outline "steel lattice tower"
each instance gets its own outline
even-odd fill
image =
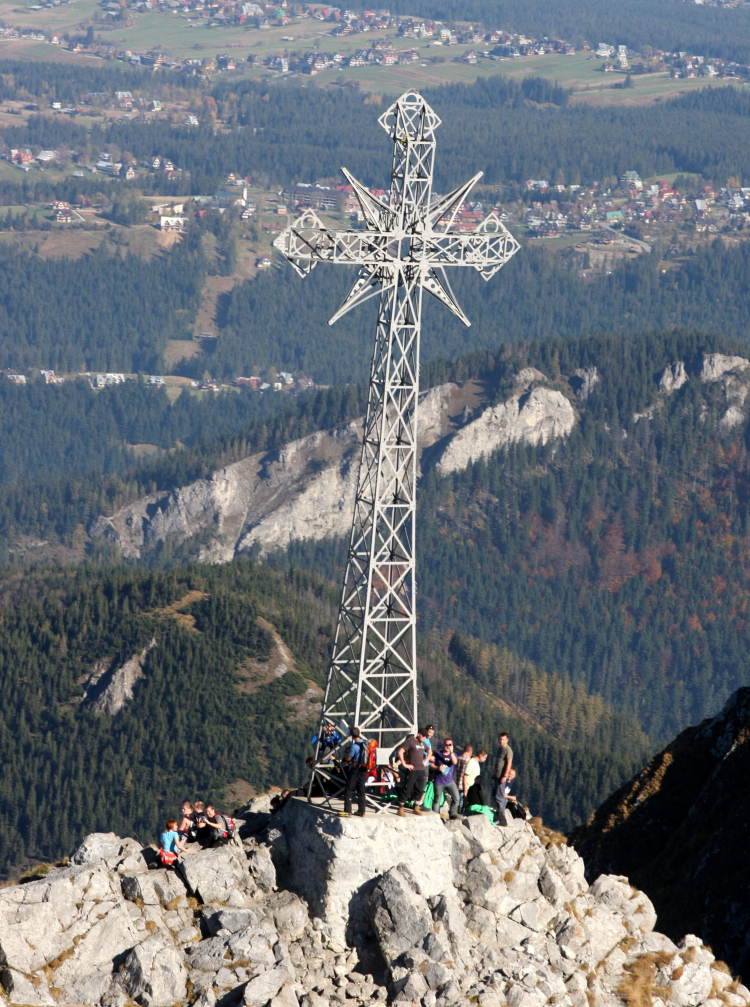
[[[391,180],[387,206],[342,168],[357,197],[367,229],[337,231],[326,228],[313,211],[307,211],[274,242],[303,278],[319,261],[359,266],[356,282],[329,324],[372,297],[379,297],[376,333],[353,522],[337,625],[320,723],[334,725],[343,736],[355,725],[367,739],[377,739],[380,764],[386,762],[393,749],[417,729],[415,541],[420,328],[423,290],[427,290],[468,326],[469,322],[456,301],[443,270],[447,266],[472,266],[488,281],[520,247],[493,212],[471,234],[451,231],[462,203],[482,172],[443,198],[432,201],[435,132],[441,121],[419,94],[407,91],[378,120],[393,141]],[[330,750],[317,743],[309,793],[318,779],[329,800],[343,791],[342,777],[331,772]]]

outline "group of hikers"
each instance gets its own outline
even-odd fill
[[[333,725],[325,723],[320,734],[319,759],[344,786],[344,808],[340,815],[351,815],[355,793],[357,797],[359,816],[365,817],[368,791],[382,800],[397,803],[399,816],[406,816],[408,804],[416,816],[430,811],[440,814],[445,810],[451,820],[467,814],[484,814],[495,824],[505,824],[506,809],[515,817],[526,818],[526,811],[518,800],[516,791],[517,775],[507,732],[501,733],[492,765],[491,790],[486,789],[484,767],[489,755],[483,748],[474,753],[472,744],[466,744],[458,755],[452,737],[444,738],[441,745],[433,743],[435,731],[432,725],[421,728],[393,752],[387,765],[378,767],[375,753],[378,743],[365,740],[357,727],[350,729],[348,745]],[[169,819],[161,836],[160,860],[163,866],[177,868],[180,854],[191,855],[226,843],[234,836],[235,822],[231,817],[216,811],[215,805],[184,801],[180,820]],[[292,796],[308,796],[308,787],[294,791],[284,790],[271,801],[271,812],[275,812]],[[319,775],[313,782],[313,792],[324,785]],[[312,768],[313,760],[311,756],[307,761],[308,768]],[[188,844],[197,843],[199,849],[190,849]],[[311,743],[319,742],[316,734]]]
[[[182,804],[180,825],[176,819],[169,819],[166,823],[166,831],[161,834],[159,855],[162,865],[169,867],[175,865],[180,853],[193,856],[202,850],[219,846],[229,841],[234,835],[234,821],[231,817],[217,812],[213,804],[204,804],[200,801],[191,802],[186,801]],[[200,849],[188,849],[187,843],[197,843]]]
[[[517,775],[507,732],[502,731],[492,765],[491,790],[486,786],[488,778],[483,769],[489,755],[483,748],[474,753],[473,744],[465,744],[460,755],[451,737],[444,738],[440,746],[433,742],[435,730],[432,724],[419,729],[416,735],[405,740],[392,755],[387,766],[378,767],[375,755],[376,741],[366,742],[358,728],[351,728],[349,744],[342,747],[343,738],[333,725],[326,723],[320,733],[319,760],[329,761],[335,774],[342,774],[345,782],[343,815],[352,815],[353,796],[357,795],[358,815],[365,817],[367,793],[398,804],[398,814],[405,817],[407,804],[411,806],[414,814],[421,815],[427,810],[440,814],[447,810],[449,819],[456,819],[460,814],[483,813],[495,824],[504,824],[506,808],[514,816],[525,817],[526,813],[516,798]]]

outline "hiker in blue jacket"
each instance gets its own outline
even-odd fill
[[[365,817],[366,801],[366,784],[367,774],[368,744],[361,736],[359,729],[355,727],[350,731],[352,740],[346,751],[343,763],[346,776],[346,783],[343,814],[348,815],[352,813],[352,800],[354,792],[357,791],[358,803],[358,813],[360,817]]]

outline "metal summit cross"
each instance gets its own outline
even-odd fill
[[[386,764],[393,749],[417,729],[416,620],[414,567],[416,502],[417,426],[420,326],[423,290],[427,290],[468,326],[469,322],[455,299],[443,270],[447,266],[472,266],[488,281],[520,247],[493,212],[471,234],[451,231],[463,201],[482,173],[442,198],[432,201],[435,132],[441,120],[418,93],[406,92],[378,120],[394,142],[389,199],[386,205],[342,168],[360,204],[366,230],[328,230],[312,210],[304,213],[274,243],[303,278],[320,262],[359,266],[356,282],[329,324],[372,297],[379,296],[375,343],[353,521],[339,613],[308,794],[323,797],[326,805],[343,793],[345,783],[333,765],[354,726],[378,744],[378,764]],[[326,733],[333,729],[341,736],[326,744]]]

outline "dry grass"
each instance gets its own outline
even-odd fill
[[[183,360],[190,360],[202,352],[200,344],[194,341],[188,340],[169,340],[163,354],[164,364],[165,369],[168,371],[176,364]]]
[[[149,931],[155,931],[158,927],[157,923],[152,920],[148,920],[145,924],[145,928]]]
[[[82,940],[83,935],[74,936],[72,947],[63,952],[56,958],[44,966],[42,970],[47,978],[48,984],[50,984],[54,973],[64,962],[73,956],[78,944]]]
[[[161,618],[173,618],[185,628],[198,632],[195,628],[195,619],[190,613],[181,611],[194,603],[208,598],[208,594],[199,590],[191,590],[182,597],[170,605],[155,610],[148,614]]]
[[[534,817],[528,823],[536,836],[544,845],[548,849],[554,846],[568,846],[568,841],[567,836],[550,828],[546,827],[540,817]]]
[[[624,1000],[627,1007],[652,1007],[652,997],[657,996],[667,1000],[670,994],[662,987],[655,985],[655,977],[658,968],[671,962],[672,956],[666,952],[658,952],[639,956],[633,963],[625,967],[625,974],[618,987],[618,992]]]
[[[724,974],[732,975],[731,970],[729,966],[722,960],[717,959],[712,963],[711,968],[726,973]]]
[[[47,876],[53,865],[47,863],[43,863],[37,865],[29,871],[22,875],[19,880],[20,884],[28,883],[34,881],[39,880]]]

